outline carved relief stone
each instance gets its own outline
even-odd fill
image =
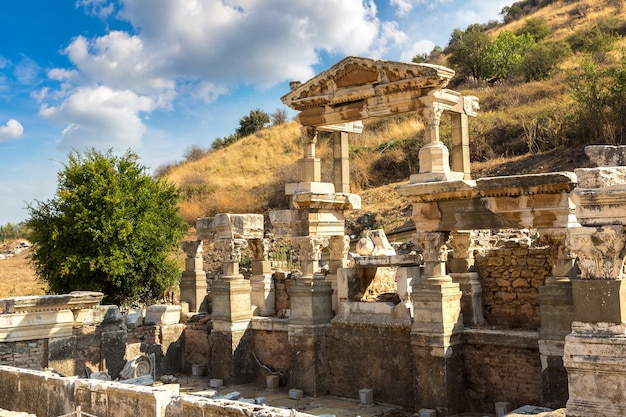
[[[245,239],[218,239],[215,243],[215,248],[220,254],[222,262],[241,262],[242,251],[248,247],[248,241]]]
[[[304,261],[318,261],[321,259],[321,255],[322,249],[328,246],[329,242],[329,237],[319,236],[307,236],[305,237],[296,237],[292,239],[293,243],[298,248],[300,259]]]
[[[200,239],[195,241],[181,241],[181,247],[184,252],[188,258],[202,258],[203,248],[203,243]]]
[[[416,247],[422,250],[425,263],[426,262],[447,262],[448,252],[447,242],[449,237],[447,233],[435,232],[430,233],[417,233],[413,235],[413,241]]]
[[[572,230],[566,241],[566,245],[578,258],[578,265],[583,279],[597,280],[600,279],[621,279],[623,272],[623,257],[622,250],[624,249],[625,239],[623,230],[623,226],[606,226],[597,228],[584,227]]]

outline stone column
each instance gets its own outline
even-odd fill
[[[462,356],[461,333],[464,326],[461,311],[461,293],[458,283],[453,283],[450,276],[446,274],[447,248],[448,233],[438,232],[417,232],[413,238],[415,245],[422,250],[424,259],[423,274],[419,280],[414,280],[411,296],[414,308],[414,319],[411,331],[414,373],[416,377],[415,387],[416,409],[436,409],[439,416],[449,416],[457,414],[464,406],[463,360]]]
[[[422,115],[425,121],[425,145],[419,150],[419,170],[420,174],[427,173],[438,174],[449,174],[450,170],[449,159],[449,152],[446,146],[440,141],[439,130],[440,123],[444,108],[436,102],[432,102],[429,106],[425,107],[422,111]]]
[[[560,228],[556,229],[540,229],[541,240],[550,247],[550,261],[552,265],[552,273],[546,280],[545,285],[539,288],[539,294],[538,298],[540,309],[541,326],[539,330],[539,350],[541,355],[542,371],[542,393],[543,405],[552,408],[564,408],[568,397],[567,372],[563,364],[563,354],[566,336],[570,333],[574,310],[572,291],[572,279],[576,278],[577,270],[575,263],[575,257],[566,246],[566,241],[568,234],[568,228]]]
[[[291,306],[291,315],[289,321],[289,337],[291,365],[290,370],[290,386],[301,389],[308,395],[318,396],[328,393],[326,382],[327,360],[324,347],[326,337],[326,325],[333,318],[332,305],[332,285],[324,280],[324,275],[320,273],[318,264],[321,256],[321,250],[329,244],[329,237],[322,237],[307,236],[293,238],[293,243],[298,249],[300,260],[302,275],[297,277],[290,287]]]
[[[250,382],[254,371],[254,361],[251,354],[252,350],[252,338],[249,329],[252,316],[251,305],[251,291],[250,282],[239,273],[239,265],[242,250],[247,247],[247,240],[238,238],[219,238],[215,243],[215,248],[220,252],[222,259],[222,273],[213,284],[211,290],[213,307],[212,311],[213,329],[210,336],[211,340],[211,376],[222,379],[226,382],[236,384]]]
[[[301,129],[301,142],[303,149],[303,157],[298,162],[298,182],[321,182],[321,163],[319,158],[316,158],[315,152],[317,137],[317,129],[312,126],[303,126]]]
[[[462,292],[461,305],[464,324],[470,326],[476,326],[484,323],[482,295],[482,288],[479,277],[474,266],[473,243],[473,234],[476,232],[464,231],[451,232],[451,238],[449,243],[453,254],[453,258],[448,260],[449,274],[453,282],[458,283]]]
[[[203,249],[203,244],[201,240],[195,241],[182,241],[181,246],[186,255],[185,264],[185,270],[182,274],[180,285],[180,301],[188,303],[190,312],[198,312],[207,294],[207,287],[206,274],[203,268],[203,261],[202,257]]]
[[[626,322],[626,286],[623,281],[625,238],[623,225],[607,225],[593,227],[581,227],[572,230],[567,240],[567,246],[578,258],[581,280],[573,280],[574,321],[572,325],[572,333],[566,337],[563,360],[568,373],[569,391],[569,399],[567,403],[567,417],[585,417],[626,415]]]
[[[268,239],[250,239],[248,242],[253,255],[252,266],[251,264],[252,274],[250,278],[251,292],[251,304],[257,308],[256,315],[265,316],[271,316],[276,312],[275,305],[275,285],[272,277],[271,264],[268,254]]]
[[[348,132],[336,131],[333,134],[333,182],[335,187],[335,191],[339,193],[350,193],[350,179],[349,156],[349,147]]]
[[[467,180],[471,179],[470,160],[468,115],[461,113],[450,112],[451,124],[451,147],[452,171],[463,173],[463,179]]]

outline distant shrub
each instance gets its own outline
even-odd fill
[[[572,51],[577,52],[604,53],[611,51],[614,47],[615,42],[621,38],[618,33],[612,30],[606,25],[602,26],[596,25],[592,30],[582,30],[578,31],[566,38],[567,43],[571,46]]]
[[[525,22],[521,29],[516,32],[517,35],[529,34],[537,43],[542,40],[551,33],[551,28],[543,18],[528,18]]]
[[[520,70],[526,82],[543,80],[549,77],[557,66],[567,57],[571,55],[572,51],[567,43],[562,41],[558,42],[538,45],[527,52],[524,56],[520,66]]]

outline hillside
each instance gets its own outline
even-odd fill
[[[605,125],[599,133],[588,129],[594,120],[585,120],[584,107],[575,102],[571,79],[577,76],[581,62],[591,56],[598,72],[605,67],[619,63],[621,51],[626,45],[620,34],[626,33],[626,7],[614,0],[593,1],[589,0],[548,2],[523,0],[515,3],[524,12],[514,19],[506,15],[507,24],[485,25],[486,31],[492,40],[505,31],[516,33],[530,26],[529,21],[547,27],[538,46],[552,45],[558,42],[566,43],[569,52],[545,78],[528,82],[515,75],[494,83],[461,77],[453,80],[450,87],[468,95],[476,95],[480,100],[481,109],[477,118],[470,121],[471,151],[473,177],[492,176],[569,170],[589,164],[582,150],[587,143],[621,143],[621,136],[609,135]],[[168,171],[166,177],[180,186],[186,196],[181,208],[182,216],[192,225],[199,216],[210,216],[220,212],[266,212],[271,209],[286,208],[288,203],[284,195],[284,184],[296,180],[296,160],[301,157],[298,122],[289,122],[262,130],[227,147],[209,152],[200,159],[179,164]],[[406,115],[389,120],[367,120],[363,134],[350,136],[350,150],[352,191],[361,194],[364,204],[360,215],[371,212],[370,217],[384,219],[385,228],[401,225],[392,218],[402,218],[408,206],[392,189],[396,185],[406,181],[411,174],[419,171],[417,153],[423,139],[423,126],[415,116]],[[318,156],[323,160],[322,181],[330,181],[332,158],[328,138],[320,134],[318,141]],[[596,38],[610,43],[610,49],[594,52],[589,42]],[[444,54],[432,52],[426,61],[446,65],[449,57]],[[449,135],[449,126],[442,122],[442,140],[446,141]],[[356,223],[360,213],[354,213],[351,222]]]

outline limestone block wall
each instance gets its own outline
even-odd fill
[[[73,412],[78,404],[84,412],[100,416],[131,417],[177,417],[200,416],[245,417],[308,417],[309,415],[292,410],[275,408],[224,400],[215,400],[187,395],[181,395],[176,389],[145,387],[71,377],[61,377],[48,373],[5,366],[0,366],[0,409],[26,412],[41,417],[54,417]]]
[[[8,364],[16,367],[28,369],[43,369],[47,364],[47,359],[48,339],[41,340],[25,341],[0,343],[0,364]]]
[[[211,362],[211,352],[210,335],[212,327],[210,322],[206,323],[187,323],[183,335],[184,361],[181,368],[188,373],[192,373],[192,365],[200,365],[208,369]]]
[[[279,375],[279,380],[281,385],[288,385],[289,381],[288,379],[290,366],[290,353],[288,337],[288,332],[279,330],[263,330],[259,329],[253,331],[253,343],[254,355],[256,358],[259,371],[257,377],[257,381],[261,384],[265,384],[265,377],[271,375]]]
[[[540,328],[540,321],[538,297],[538,288],[543,286],[546,278],[550,273],[551,268],[548,262],[549,248],[545,247],[531,247],[526,243],[514,241],[503,242],[501,246],[475,252],[475,265],[479,274],[483,293],[483,312],[486,322],[491,325],[500,325],[509,328],[536,329]]]
[[[276,271],[273,275],[275,286],[275,303],[276,311],[280,314],[291,308],[290,304],[289,287],[290,289],[291,280],[286,272],[282,271]]]
[[[327,327],[328,385],[330,394],[353,398],[358,398],[358,391],[363,388],[373,389],[375,401],[392,403],[410,407],[414,407],[414,379],[410,337],[410,325],[406,326],[381,323],[346,323],[336,322]]]
[[[542,397],[541,386],[541,373],[542,369],[538,347],[538,333],[531,331],[507,331],[467,329],[463,334],[464,346],[465,372],[465,393],[466,411],[471,412],[489,413],[493,412],[493,403],[502,401],[510,402],[514,408],[529,404],[541,404]]]

